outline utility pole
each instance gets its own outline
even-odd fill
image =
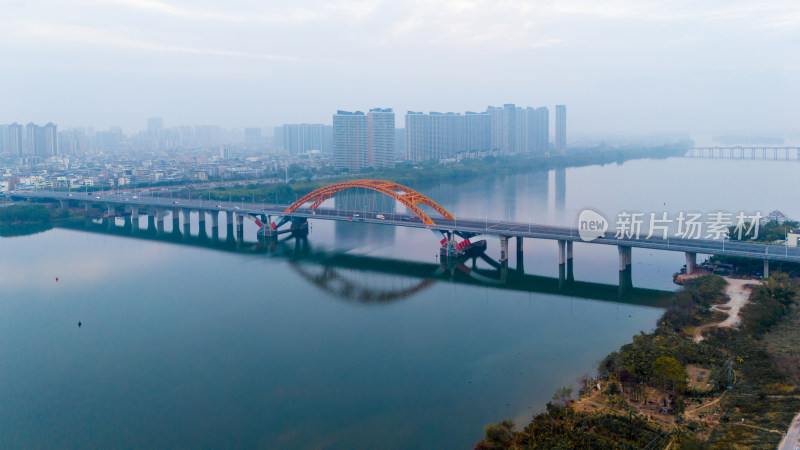
[[[733,374],[731,366],[731,360],[732,359],[728,358],[728,369],[727,386],[727,390],[732,390]]]

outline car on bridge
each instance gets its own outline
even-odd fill
[[[376,217],[378,219],[385,220],[385,216],[381,214],[377,214]]]

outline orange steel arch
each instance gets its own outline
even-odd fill
[[[452,214],[427,197],[403,185],[387,181],[366,179],[332,184],[318,189],[304,196],[283,212],[288,215],[304,204],[313,201],[309,209],[314,209],[335,194],[348,188],[361,188],[373,190],[382,193],[399,201],[421,219],[424,224],[431,226],[436,225],[427,214],[416,205],[421,204],[429,206],[447,219],[456,219]]]

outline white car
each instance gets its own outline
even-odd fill
[[[385,220],[385,216],[381,214],[377,214],[379,215],[376,215],[377,220],[378,219]]]

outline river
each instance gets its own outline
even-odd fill
[[[353,223],[312,222],[311,234],[301,248],[289,240],[269,252],[255,244],[255,225],[246,224],[247,246],[197,245],[177,239],[146,239],[99,231],[104,227],[56,228],[37,234],[0,240],[0,443],[5,447],[199,447],[468,448],[482,436],[484,426],[510,417],[522,425],[549,400],[555,390],[594,370],[598,361],[640,332],[654,329],[663,303],[562,295],[542,289],[533,281],[519,290],[481,281],[453,282],[437,273],[437,240],[429,231]],[[781,210],[789,217],[800,217],[800,210],[785,182],[795,179],[798,161],[745,161],[673,158],[577,168],[436,186],[422,191],[456,215],[574,226],[578,212],[587,206],[611,216],[622,210],[648,211]],[[636,287],[674,291],[670,276],[685,262],[682,254],[633,249],[633,282]],[[576,243],[574,269],[577,281],[616,285],[618,278],[616,248]],[[525,241],[524,273],[550,278],[559,276],[555,241]],[[490,238],[487,254],[498,259],[498,241]],[[487,275],[492,266],[477,262]],[[518,264],[512,251],[510,268]]]

